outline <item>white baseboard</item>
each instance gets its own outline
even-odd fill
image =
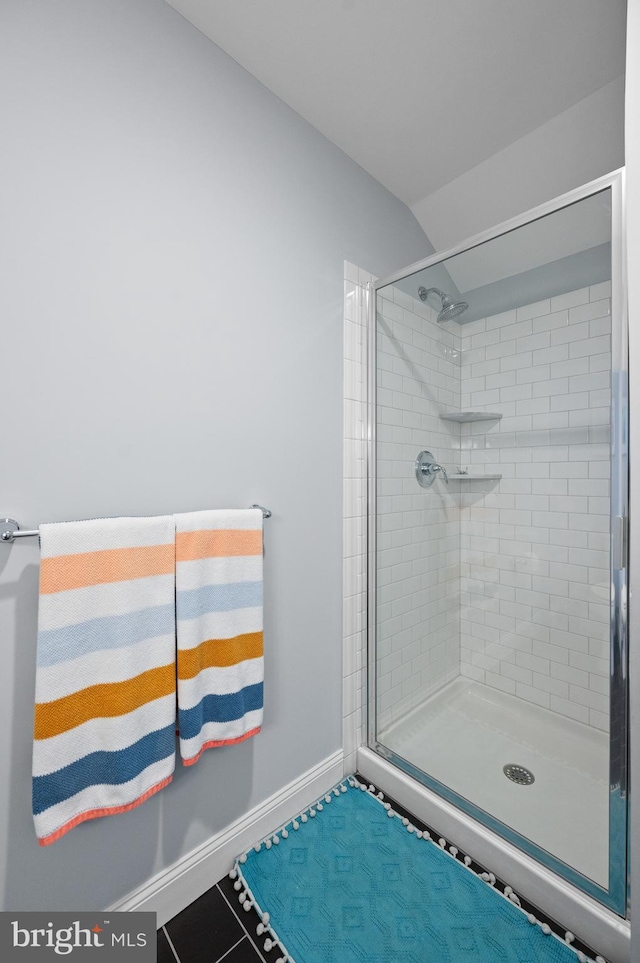
[[[202,845],[165,870],[155,876],[122,900],[109,907],[110,911],[149,911],[157,913],[158,928],[178,914],[228,873],[236,856],[292,818],[343,778],[343,752],[338,750],[263,802]]]

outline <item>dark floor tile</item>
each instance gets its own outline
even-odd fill
[[[215,886],[166,924],[166,929],[182,963],[214,963],[244,935],[243,929],[219,890]]]
[[[173,952],[162,929],[157,931],[157,963],[177,963]]]
[[[218,886],[229,902],[239,918],[241,923],[246,929],[250,937],[250,941],[259,953],[258,959],[267,963],[273,963],[282,956],[282,951],[278,946],[269,951],[264,951],[264,944],[268,934],[257,935],[257,927],[261,919],[253,908],[248,911],[244,910],[238,899],[238,893],[234,888],[234,882],[227,876],[219,882]]]
[[[235,904],[238,903],[238,892],[234,890],[234,881],[227,875],[217,883],[219,888],[225,895],[229,901],[235,908]]]
[[[222,963],[262,963],[262,958],[258,953],[248,937],[246,937],[224,957]]]
[[[249,933],[254,938],[254,942],[259,942],[259,938],[256,934],[256,927],[260,922],[260,918],[257,913],[252,907],[248,912],[239,901],[239,892],[234,889],[234,881],[227,876],[218,883],[219,888],[230,904],[232,909],[239,919],[241,924]]]
[[[259,958],[266,963],[274,963],[283,956],[283,949],[278,944],[268,952],[263,949],[263,944],[259,942]]]

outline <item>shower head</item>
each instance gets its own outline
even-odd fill
[[[428,296],[433,292],[441,299],[442,305],[441,309],[437,317],[437,322],[441,323],[455,318],[462,314],[469,306],[467,302],[461,301],[456,302],[450,297],[438,289],[434,287],[427,289],[421,286],[418,291],[419,296],[422,301],[426,301]]]

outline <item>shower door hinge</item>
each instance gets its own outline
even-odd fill
[[[627,568],[627,557],[628,521],[626,516],[614,516],[612,520],[612,566],[613,570],[620,570]]]

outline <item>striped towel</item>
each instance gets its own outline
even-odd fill
[[[33,770],[33,811],[37,837],[42,846],[52,843],[84,820],[124,812],[139,805],[171,781],[175,760],[175,532],[173,516],[150,518],[118,518],[43,525],[40,529],[41,551]]]
[[[181,754],[185,765],[196,763],[204,749],[240,742],[257,733],[261,728],[263,711],[263,655],[262,512],[258,509],[196,512],[176,516],[176,580],[178,695],[178,713]]]

